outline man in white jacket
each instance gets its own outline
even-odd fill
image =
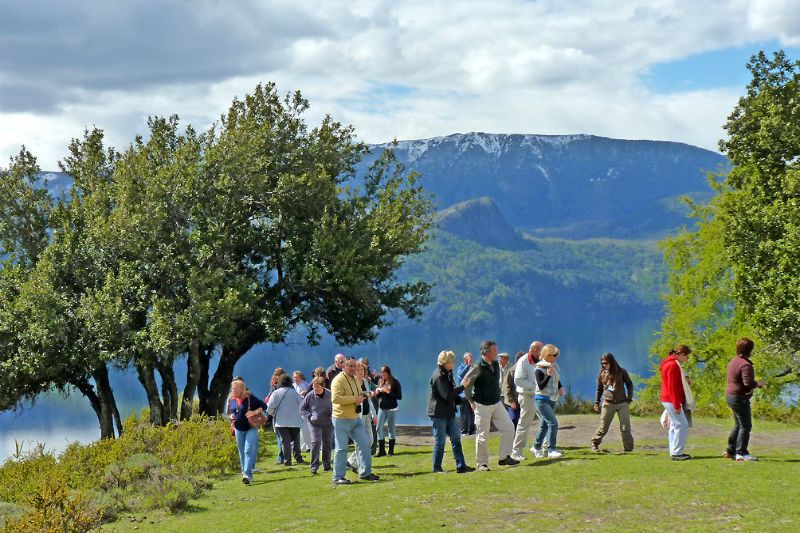
[[[514,382],[519,398],[520,407],[521,411],[514,438],[511,457],[518,461],[524,460],[523,450],[527,447],[527,443],[536,412],[534,396],[536,391],[536,381],[534,375],[536,364],[539,360],[539,355],[544,343],[537,340],[531,344],[527,355],[520,358],[515,367]]]

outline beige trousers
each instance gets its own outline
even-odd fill
[[[488,438],[492,422],[501,433],[501,440],[499,454],[499,459],[502,460],[511,454],[512,446],[512,442],[514,438],[514,426],[502,402],[498,402],[493,405],[486,405],[475,402],[475,422],[477,427],[476,440],[476,465],[488,465]]]
[[[603,438],[607,433],[615,415],[618,415],[620,427],[620,430],[624,451],[632,451],[634,447],[634,439],[631,431],[630,412],[629,404],[626,401],[621,403],[615,404],[608,403],[602,406],[600,415],[601,421],[596,433],[592,439],[592,443],[599,446]]]
[[[513,442],[512,451],[512,455],[522,456],[526,448],[531,429],[536,415],[536,409],[534,395],[519,394],[519,399],[521,412],[517,425],[516,431]]]

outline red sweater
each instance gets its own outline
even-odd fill
[[[681,374],[681,370],[678,364],[676,355],[670,355],[660,363],[660,368],[662,381],[661,388],[661,401],[671,403],[676,410],[680,410],[685,402],[685,396]]]

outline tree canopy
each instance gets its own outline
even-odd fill
[[[200,135],[190,126],[181,131],[178,116],[150,118],[148,137],[138,137],[121,153],[105,146],[102,131],[94,128],[72,142],[60,168],[75,180],[67,198],[49,198],[39,179],[35,158],[23,150],[0,175],[0,242],[6,255],[0,280],[0,409],[50,389],[77,388],[91,400],[105,438],[122,429],[107,374],[110,368],[134,368],[147,396],[153,423],[191,415],[192,400],[197,393],[203,413],[215,414],[222,409],[236,362],[258,342],[280,342],[301,326],[313,344],[324,330],[345,345],[374,338],[393,309],[416,319],[429,299],[428,284],[399,282],[395,275],[405,258],[422,250],[431,220],[431,203],[412,173],[407,173],[386,150],[356,183],[356,167],[368,148],[356,140],[354,129],[327,117],[311,129],[302,117],[310,105],[298,92],[281,97],[270,83],[233,103],[218,123]],[[187,356],[186,388],[177,391],[173,362]],[[210,375],[211,357],[220,356],[215,374]]]

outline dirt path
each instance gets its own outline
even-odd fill
[[[560,415],[558,439],[560,445],[566,447],[589,446],[589,441],[596,431],[600,416],[586,415]],[[755,420],[751,441],[751,448],[768,447],[795,448],[800,452],[800,429],[787,429],[760,431]],[[646,418],[632,418],[633,436],[639,441],[651,441],[643,448],[667,450],[667,435],[656,419]],[[712,438],[719,440],[721,449],[724,449],[728,434],[732,426],[732,421],[727,419],[704,419],[696,421],[691,431],[687,447],[691,448],[691,439]],[[433,441],[430,426],[398,426],[398,440],[400,444],[414,446],[433,446]],[[615,419],[603,442],[603,447],[613,451],[621,448],[618,423]],[[538,421],[532,431],[532,437],[538,427]],[[471,443],[474,437],[463,437]],[[663,444],[651,442],[660,440]]]

